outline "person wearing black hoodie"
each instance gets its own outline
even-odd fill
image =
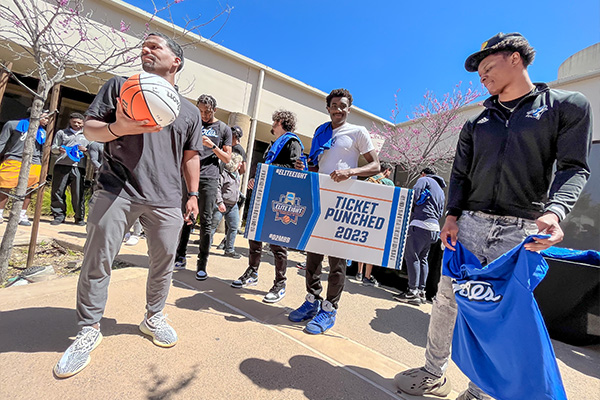
[[[416,305],[424,304],[426,300],[425,295],[425,287],[428,274],[428,256],[431,245],[439,240],[440,229],[439,220],[442,216],[445,202],[445,196],[443,190],[446,184],[443,178],[435,174],[435,170],[431,167],[427,167],[422,171],[420,176],[413,188],[414,192],[414,204],[404,254],[407,266],[408,278],[408,291],[394,296],[396,300]]]

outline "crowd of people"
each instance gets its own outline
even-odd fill
[[[51,150],[58,156],[52,177],[52,225],[65,222],[65,188],[70,185],[76,224],[84,224],[83,154],[102,153],[97,144],[103,144],[106,157],[96,172],[96,188],[90,202],[84,259],[77,289],[77,315],[80,332],[53,369],[58,378],[74,376],[90,363],[90,353],[102,340],[100,325],[106,303],[112,263],[126,234],[135,223],[134,236],[140,236],[142,228],[148,243],[149,267],[146,300],[146,312],[138,328],[160,347],[173,347],[179,338],[163,312],[174,269],[186,269],[186,252],[192,227],[199,218],[199,248],[195,277],[199,282],[208,279],[207,265],[212,238],[220,219],[226,218],[226,235],[222,245],[225,257],[240,258],[234,246],[240,220],[240,174],[246,172],[246,155],[239,142],[244,132],[238,126],[230,127],[216,118],[217,100],[203,93],[194,105],[181,96],[180,114],[170,126],[147,127],[148,121],[135,121],[125,115],[116,94],[126,79],[117,76],[106,82],[84,115],[71,113],[68,127],[57,133]],[[466,122],[460,134],[448,184],[431,168],[424,169],[414,186],[414,202],[405,251],[409,290],[394,297],[399,301],[417,305],[425,303],[425,284],[429,270],[427,259],[431,244],[441,240],[448,251],[454,251],[458,240],[485,266],[535,233],[547,234],[524,245],[528,251],[539,251],[560,242],[564,236],[559,224],[573,207],[589,175],[588,157],[591,141],[591,112],[589,103],[580,93],[551,89],[544,83],[532,83],[527,70],[536,53],[522,34],[496,34],[465,61],[466,70],[477,73],[491,96],[483,103],[484,110]],[[354,101],[348,89],[334,89],[325,100],[330,120],[316,128],[307,159],[300,138],[294,133],[298,120],[293,112],[281,109],[274,112],[271,132],[274,139],[261,160],[266,164],[327,174],[335,183],[362,176],[372,183],[394,185],[389,178],[394,166],[381,162],[366,128],[346,122]],[[394,378],[399,391],[414,395],[448,396],[452,387],[445,373],[449,360],[457,307],[450,276],[442,276],[433,306],[423,367],[403,371]],[[288,314],[290,322],[306,322],[305,332],[319,335],[334,326],[346,278],[347,260],[330,256],[326,293],[321,280],[323,255],[307,251],[305,268],[306,294],[304,302]],[[183,49],[167,35],[152,33],[144,41],[141,53],[142,68],[175,84],[175,77],[184,65]],[[0,170],[0,209],[4,208],[7,190],[16,186],[27,120],[7,122],[0,135],[0,152],[4,157]],[[275,304],[286,295],[287,247],[270,244],[275,266],[273,285],[263,300]],[[257,284],[264,243],[249,240],[248,268],[230,285],[237,289]],[[39,174],[39,154],[46,132],[39,132],[29,184],[34,185]],[[459,395],[460,400],[491,398],[473,382]],[[371,265],[360,266],[357,280],[376,285]],[[41,118],[41,131],[47,122],[47,111]],[[367,162],[359,165],[361,155]],[[445,211],[445,223],[439,227]]]

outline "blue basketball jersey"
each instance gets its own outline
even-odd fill
[[[452,358],[465,375],[489,395],[499,400],[531,399],[558,400],[567,399],[551,342],[533,294],[535,288],[545,276],[549,266],[540,254],[525,250],[524,244],[533,240],[534,236],[530,236],[519,245],[484,267],[472,253],[457,242],[456,251],[445,250],[443,261],[443,274],[453,279],[453,289],[458,307],[458,313],[452,344]]]

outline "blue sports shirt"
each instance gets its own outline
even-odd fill
[[[567,399],[551,342],[542,317],[532,292],[545,276],[549,266],[540,254],[525,249],[523,245],[540,236],[536,235],[527,238],[519,245],[484,267],[472,253],[457,242],[456,251],[445,249],[443,263],[443,274],[452,278],[458,310],[452,345],[452,358],[466,376],[488,394],[499,400],[527,399],[532,400],[558,400]]]

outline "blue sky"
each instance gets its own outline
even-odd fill
[[[574,53],[600,41],[600,0],[574,0],[570,2],[553,0],[477,2],[473,1],[393,1],[261,0],[186,0],[172,8],[174,22],[182,24],[185,16],[209,19],[227,4],[233,7],[229,22],[211,39],[217,43],[326,92],[338,87],[346,87],[353,95],[357,106],[386,119],[390,118],[397,89],[401,122],[420,103],[426,90],[432,90],[440,97],[461,80],[465,86],[471,81],[478,85],[477,74],[464,71],[464,58],[479,49],[481,43],[498,32],[521,32],[538,52],[529,71],[533,81],[553,81],[562,62]],[[200,32],[210,38],[222,25],[218,19]],[[148,0],[125,0],[131,4],[148,9]]]

